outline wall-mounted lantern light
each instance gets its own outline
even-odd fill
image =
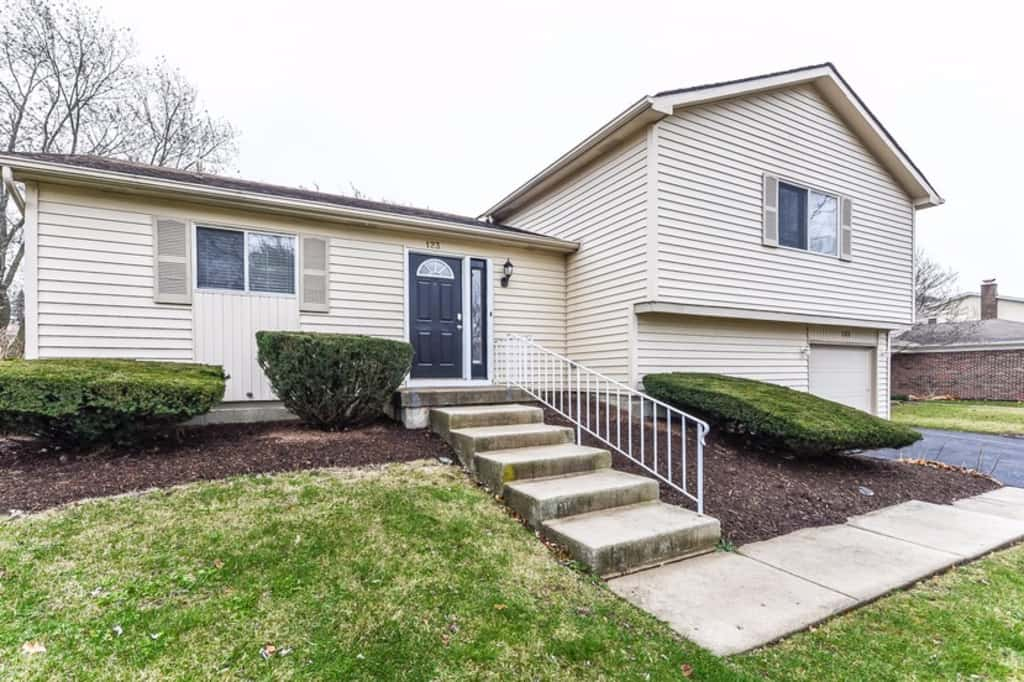
[[[506,259],[506,261],[503,267],[503,271],[504,275],[500,281],[501,286],[507,288],[512,275],[514,271],[514,267],[510,259]]]

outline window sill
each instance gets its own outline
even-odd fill
[[[280,293],[270,292],[248,291],[243,291],[231,289],[221,289],[200,287],[196,286],[195,293],[202,293],[219,294],[239,296],[252,296],[267,297],[297,299],[296,293]]]
[[[778,249],[790,252],[801,253],[837,261],[840,262],[846,262],[837,254],[829,254],[811,250],[809,249],[801,249],[796,247],[786,246],[781,244],[775,245],[762,244],[765,248]]]

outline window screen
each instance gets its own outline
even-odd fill
[[[295,290],[295,242],[293,237],[253,233],[248,233],[249,275],[249,291],[294,294]]]
[[[197,227],[196,246],[197,283],[200,288],[244,290],[245,233],[239,231]]]
[[[795,248],[806,249],[806,220],[807,190],[783,183],[779,183],[779,202],[778,207],[779,229],[779,244]]]

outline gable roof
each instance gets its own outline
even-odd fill
[[[999,319],[990,319],[930,324],[924,323],[915,325],[894,338],[893,345],[902,350],[919,350],[932,349],[957,350],[982,347],[994,350],[1009,346],[1024,346],[1024,322]]]
[[[497,220],[505,219],[532,198],[557,184],[611,148],[679,108],[811,82],[912,198],[916,208],[936,207],[944,201],[920,170],[830,62],[819,64],[739,79],[665,91],[642,98],[553,162],[539,173],[481,214]]]
[[[450,213],[217,175],[162,167],[96,156],[16,152],[0,153],[0,165],[13,168],[21,179],[54,181],[68,184],[93,185],[139,193],[175,192],[206,199],[220,199],[219,203],[248,204],[283,207],[286,203],[299,212],[304,206],[308,213],[329,213],[353,220],[375,224],[418,225],[510,240],[530,242],[540,246],[568,252],[577,249],[577,244],[518,228]]]

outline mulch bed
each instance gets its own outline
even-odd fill
[[[441,439],[425,430],[411,431],[386,420],[361,428],[334,433],[322,432],[294,423],[207,426],[182,430],[178,440],[161,441],[135,448],[89,452],[61,451],[27,439],[0,439],[0,516],[10,510],[37,511],[72,501],[244,474],[282,472],[324,467],[359,466],[434,457],[454,458],[450,449]],[[806,459],[759,452],[724,434],[711,430],[705,451],[704,470],[706,512],[722,521],[723,537],[736,544],[766,539],[801,528],[845,522],[847,517],[912,499],[945,503],[999,487],[992,480],[950,469],[850,456],[837,456]],[[661,500],[692,508],[694,503],[674,489],[662,483]],[[641,474],[647,473],[622,455],[613,455],[616,469]],[[549,424],[566,423],[555,412],[545,411]],[[585,443],[601,448],[599,441],[586,435]],[[859,488],[868,488],[874,494],[866,497]],[[693,458],[687,466],[694,481]]]
[[[348,467],[435,457],[454,457],[450,449],[440,438],[426,431],[409,431],[392,422],[382,421],[361,428],[338,432],[323,432],[292,422],[211,426],[182,429],[178,441],[167,440],[132,449],[113,449],[89,453],[59,450],[28,439],[0,439],[0,517],[12,510],[37,511],[72,501],[198,481],[220,479],[235,475],[292,471],[322,467]]]
[[[913,499],[936,503],[947,503],[1000,487],[991,479],[941,465],[936,466],[883,460],[854,455],[844,455],[804,458],[757,451],[736,438],[712,428],[704,452],[705,513],[721,520],[723,538],[736,545],[767,539],[802,528],[842,523],[849,517]],[[694,502],[671,487],[661,482],[661,500],[694,509]],[[613,466],[618,470],[644,475],[645,471],[624,456],[613,451]],[[551,424],[570,424],[553,410],[545,409],[546,421]],[[605,447],[596,438],[584,435],[584,444]],[[692,460],[689,467],[692,482],[696,478]],[[862,486],[874,493],[868,496],[859,491]],[[690,452],[694,451],[694,441],[690,438]]]

